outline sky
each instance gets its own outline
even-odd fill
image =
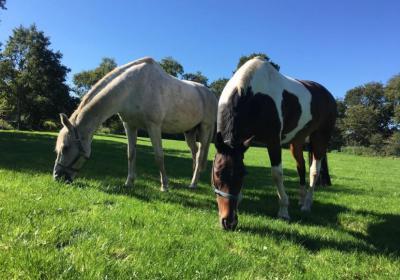
[[[148,55],[158,60],[171,55],[184,66],[185,72],[200,71],[212,81],[223,77],[230,78],[241,56],[256,52],[266,53],[272,60],[281,66],[281,73],[295,78],[313,80],[323,84],[337,97],[342,98],[348,89],[373,81],[385,83],[394,75],[400,73],[400,0],[343,0],[329,1],[307,0],[300,1],[288,0],[241,1],[189,0],[182,1],[142,0],[133,1],[123,0],[104,1],[86,0],[6,0],[7,10],[0,10],[0,41],[4,45],[15,28],[21,25],[27,27],[33,23],[51,39],[51,48],[63,54],[62,63],[71,69],[68,80],[72,84],[72,74],[97,67],[103,57],[112,57],[119,65]]]

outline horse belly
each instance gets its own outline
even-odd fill
[[[198,108],[193,108],[191,105],[186,107],[179,107],[172,111],[167,113],[163,121],[162,126],[162,131],[168,133],[181,133],[190,130],[202,122],[203,117],[202,110]]]

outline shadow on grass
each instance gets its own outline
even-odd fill
[[[193,191],[186,188],[190,181],[192,173],[192,161],[188,150],[169,149],[165,151],[165,159],[167,171],[172,189],[169,193],[162,193],[158,190],[159,186],[158,170],[154,162],[154,155],[151,147],[138,144],[137,155],[137,174],[139,179],[134,189],[128,189],[121,187],[127,174],[126,145],[108,140],[95,140],[92,147],[93,156],[81,172],[80,177],[98,181],[100,190],[112,194],[126,195],[147,202],[159,201],[207,211],[217,216],[215,197],[212,193],[211,188],[199,188]],[[342,241],[328,240],[320,236],[305,235],[294,231],[277,230],[267,226],[262,227],[250,227],[239,224],[240,232],[255,234],[263,236],[268,235],[279,240],[284,238],[302,246],[306,249],[314,252],[324,248],[330,248],[342,251],[361,251],[370,254],[382,254],[394,257],[400,257],[400,216],[392,214],[381,214],[370,211],[353,210],[343,206],[327,203],[314,202],[312,215],[301,213],[297,204],[297,173],[293,170],[285,170],[285,183],[290,198],[290,211],[293,221],[303,225],[318,226],[335,229],[352,235],[357,241]],[[55,136],[38,134],[0,132],[0,168],[5,169],[30,173],[35,172],[51,175],[55,156],[54,152]],[[276,191],[271,180],[269,168],[250,166],[247,167],[249,174],[245,180],[244,199],[240,206],[240,212],[261,217],[267,216],[275,219],[278,205]],[[364,235],[344,228],[340,224],[339,216],[347,213],[354,215],[370,216],[377,222],[369,224]],[[345,186],[335,186],[328,188],[321,188],[317,192],[334,192],[358,195],[364,195],[364,191],[352,189]],[[207,171],[203,173],[200,183],[210,186],[211,163],[209,162]],[[78,179],[73,185],[84,188],[90,186],[86,181]]]

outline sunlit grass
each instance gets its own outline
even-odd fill
[[[301,213],[297,204],[297,177],[294,163],[288,152],[284,151],[285,184],[291,198],[290,213],[293,221],[289,223],[276,219],[277,207],[276,189],[272,184],[267,153],[264,148],[251,148],[246,154],[246,163],[249,174],[245,182],[244,199],[240,207],[240,223],[236,232],[224,232],[219,228],[215,200],[209,181],[210,168],[202,175],[198,190],[191,191],[185,187],[190,183],[192,165],[188,148],[184,142],[164,140],[167,172],[170,179],[171,190],[167,193],[160,193],[158,172],[153,160],[153,152],[148,138],[140,138],[138,142],[137,179],[135,189],[127,190],[122,187],[127,173],[125,137],[97,136],[93,144],[93,155],[73,185],[66,185],[54,182],[51,177],[55,155],[53,151],[56,135],[52,133],[12,132],[0,131],[0,279],[20,278],[25,279],[53,279],[57,278],[108,279],[233,279],[400,279],[400,161],[396,159],[349,156],[337,153],[328,155],[334,186],[316,191],[312,214]],[[215,151],[212,146],[209,157],[210,161]]]

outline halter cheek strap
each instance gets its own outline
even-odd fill
[[[216,188],[214,184],[214,161],[213,161],[211,179],[211,183],[215,194],[219,196],[223,197],[229,200],[235,200],[240,202],[242,199],[242,192],[240,192],[236,195],[225,192]]]
[[[66,166],[61,164],[62,163],[58,163],[56,164],[62,167],[62,168],[71,170],[75,172],[78,172],[80,167],[89,159],[85,152],[77,130],[76,127],[73,127],[74,134],[75,138],[73,141],[77,143],[79,152],[78,154],[70,164]],[[78,167],[74,167],[78,164],[76,163],[80,163]]]

